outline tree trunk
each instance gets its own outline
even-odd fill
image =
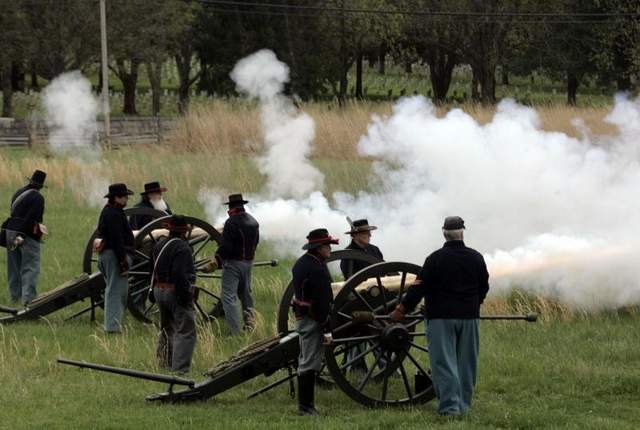
[[[386,54],[387,50],[386,48],[386,44],[382,43],[379,48],[378,55],[378,73],[383,75],[385,74],[386,62]]]
[[[35,62],[32,62],[31,65],[30,76],[31,74],[31,89],[35,91],[39,91],[40,89],[38,82],[38,77]]]
[[[163,61],[157,61],[155,62],[147,62],[147,68],[148,76],[151,87],[152,95],[152,115],[157,117],[160,113],[161,107],[161,90],[162,67]]]
[[[480,100],[480,96],[479,87],[480,79],[479,72],[477,69],[472,67],[472,72],[471,93],[472,101],[475,102],[479,102]]]
[[[341,74],[340,78],[339,87],[338,101],[340,106],[344,106],[346,102],[347,95],[348,89],[348,69],[343,61],[341,70]]]
[[[5,59],[4,62],[0,63],[0,75],[2,92],[3,96],[2,117],[12,117],[13,112],[12,109],[12,101],[13,93],[11,79],[11,61]]]
[[[404,69],[405,73],[410,74],[412,73],[412,66],[413,64],[411,60],[405,60],[404,67]]]
[[[569,72],[567,76],[567,103],[572,106],[575,106],[577,102],[577,92],[579,84],[579,80],[577,76],[573,73]]]
[[[495,79],[495,67],[494,69],[483,72],[483,78],[481,81],[481,101],[486,104],[496,104],[495,86],[496,88]]]
[[[359,99],[363,99],[363,88],[362,84],[363,76],[363,53],[359,52],[356,59],[356,72],[355,93],[355,97]]]
[[[191,78],[193,51],[193,47],[189,40],[189,42],[183,42],[179,52],[175,56],[179,79],[179,83],[178,96],[179,94],[178,109],[182,115],[188,110],[190,99],[190,88],[194,82],[198,79],[199,74]]]
[[[13,62],[11,68],[11,78],[12,90],[15,92],[19,91],[23,93],[25,86],[25,74],[22,66],[18,63]]]
[[[456,55],[437,48],[432,50],[431,49],[426,61],[429,64],[430,78],[433,91],[433,99],[436,104],[444,103],[451,83],[452,75],[456,62]]]
[[[510,85],[509,80],[509,76],[508,69],[503,64],[501,71],[501,75],[502,85],[506,86]]]
[[[137,115],[136,102],[136,92],[138,76],[138,71],[140,63],[137,59],[132,59],[130,62],[130,68],[128,71],[124,60],[117,60],[117,74],[123,85],[124,95],[123,113],[127,115]]]

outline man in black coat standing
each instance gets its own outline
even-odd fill
[[[40,269],[41,238],[48,232],[42,223],[45,206],[45,201],[40,191],[44,186],[46,173],[37,169],[30,178],[28,184],[16,191],[11,200],[10,216],[5,225],[7,244],[8,280],[11,299],[13,303],[17,303],[21,298],[25,308],[37,295],[37,285]]]
[[[489,276],[485,262],[481,254],[465,245],[463,241],[464,221],[458,215],[445,218],[443,232],[446,241],[444,246],[427,257],[415,283],[410,287],[401,302],[391,314],[392,319],[400,321],[404,318],[404,314],[414,309],[423,298],[425,299],[425,311],[426,331],[434,389],[439,400],[438,414],[454,416],[464,414],[469,410],[476,379],[479,348],[479,318],[480,308],[489,290]]]
[[[347,216],[347,221],[350,226],[350,231],[344,233],[350,235],[352,239],[350,243],[345,249],[360,251],[374,257],[380,261],[383,261],[383,255],[379,248],[371,243],[372,231],[377,230],[377,226],[369,225],[367,218],[353,221]],[[368,369],[364,357],[360,359],[353,361],[354,358],[364,352],[367,344],[359,343],[348,349],[347,353],[343,356],[343,364],[351,361],[352,363],[348,369],[352,371],[358,371],[366,373]],[[363,260],[347,259],[343,259],[340,263],[341,271],[345,280],[352,276],[355,273],[369,266],[371,264]],[[378,361],[382,364],[386,363],[386,359],[382,358]]]
[[[299,335],[300,351],[298,362],[298,415],[318,415],[315,405],[315,388],[316,374],[321,370],[323,353],[321,345],[331,343],[331,331],[329,315],[333,301],[332,279],[326,263],[331,253],[331,245],[339,243],[338,239],[331,237],[326,229],[320,228],[310,232],[307,237],[308,242],[302,248],[308,252],[298,259],[292,269],[292,281],[295,297],[293,303],[293,308],[296,320],[296,331]]]
[[[98,238],[94,244],[94,248],[99,252],[98,267],[105,277],[106,287],[104,295],[104,328],[107,333],[121,333],[123,313],[127,302],[129,259],[127,253],[132,251],[134,246],[134,237],[130,226],[123,209],[127,204],[128,196],[133,194],[124,183],[117,183],[109,186],[109,191],[105,196],[108,200],[100,215],[98,225]]]
[[[195,269],[192,251],[186,240],[190,227],[183,216],[173,216],[166,226],[169,231],[169,236],[158,241],[152,252],[153,270],[152,278],[153,296],[158,306],[160,313],[160,332],[158,336],[157,355],[160,366],[182,374],[189,372],[191,361],[196,343],[196,330],[194,300]]]
[[[167,191],[167,187],[162,187],[158,181],[155,181],[144,184],[144,191],[142,192],[140,201],[133,206],[135,208],[144,208],[155,209],[164,212],[168,215],[173,214],[170,207],[163,197],[163,193]],[[139,230],[152,221],[153,217],[145,215],[136,215],[130,217],[129,221],[132,229],[135,230]]]
[[[227,325],[233,335],[239,334],[242,328],[240,315],[237,308],[237,299],[239,298],[243,311],[244,325],[247,329],[253,327],[254,321],[254,306],[251,288],[251,276],[254,257],[259,240],[259,225],[255,218],[245,211],[244,205],[249,202],[244,200],[242,194],[234,194],[229,196],[228,200],[225,204],[229,206],[228,213],[229,217],[224,224],[221,243],[215,255],[218,267],[222,267],[222,304]]]

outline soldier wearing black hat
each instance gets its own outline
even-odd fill
[[[98,267],[105,277],[106,285],[104,303],[104,328],[107,333],[120,332],[124,310],[127,301],[128,287],[128,277],[129,263],[127,252],[133,249],[134,243],[134,236],[123,209],[127,205],[128,197],[134,193],[123,183],[117,183],[109,186],[109,192],[104,196],[108,201],[100,215],[98,225],[98,238],[94,244],[94,248],[99,252]]]
[[[7,259],[8,265],[8,280],[11,299],[16,304],[21,298],[23,303],[26,307],[37,295],[37,283],[40,270],[40,241],[43,235],[47,235],[47,228],[42,224],[45,205],[45,200],[40,191],[44,186],[46,173],[40,170],[36,170],[30,179],[28,184],[16,191],[11,200],[10,217],[4,222],[3,227],[8,255]]]
[[[463,241],[464,221],[458,215],[445,218],[443,232],[446,241],[444,246],[427,257],[415,283],[410,287],[401,302],[391,314],[394,320],[399,321],[403,319],[405,313],[414,309],[421,300],[425,298],[425,317],[430,361],[435,392],[439,400],[438,412],[442,415],[461,415],[469,410],[476,379],[479,344],[479,310],[489,290],[489,276],[485,262],[481,254],[465,245]]]
[[[293,307],[296,319],[296,330],[299,336],[300,348],[300,355],[298,361],[298,415],[317,415],[314,398],[316,375],[321,369],[322,363],[322,344],[331,342],[331,336],[329,322],[329,312],[333,302],[332,279],[326,263],[331,253],[331,245],[339,243],[338,239],[331,237],[326,229],[321,228],[311,231],[307,237],[308,242],[302,248],[308,251],[297,260],[292,269],[292,283],[294,287],[295,295]]]
[[[344,233],[351,235],[351,243],[344,249],[357,250],[363,252],[383,261],[383,255],[379,248],[371,243],[371,231],[377,230],[377,226],[369,225],[368,219],[360,219],[353,221],[347,216],[347,221],[350,227],[349,231]],[[354,361],[353,359],[364,352],[367,345],[361,342],[349,347],[343,358],[343,363],[352,362],[348,369],[355,371],[367,372],[368,369],[364,357]],[[345,280],[352,276],[355,273],[369,266],[371,264],[361,260],[349,259],[343,259],[340,263],[341,271]],[[384,367],[386,361],[383,357],[378,360],[380,366]]]
[[[144,184],[144,191],[140,193],[141,197],[140,201],[133,206],[135,208],[145,208],[154,209],[165,212],[168,216],[172,214],[170,206],[163,198],[163,193],[167,191],[167,187],[162,187],[158,181],[155,181]],[[139,230],[154,219],[150,216],[140,215],[131,216],[129,220],[132,230]]]
[[[166,226],[169,231],[169,236],[161,239],[155,246],[152,253],[153,269],[152,275],[153,295],[160,311],[160,332],[158,336],[157,355],[160,366],[181,373],[188,373],[196,342],[196,329],[194,303],[195,268],[191,249],[186,240],[190,227],[183,216],[173,216]]]
[[[244,200],[242,194],[234,194],[229,196],[228,200],[225,204],[229,206],[228,213],[229,217],[224,224],[221,243],[215,255],[218,266],[223,268],[222,279],[222,304],[224,312],[225,320],[232,334],[238,334],[241,330],[241,321],[236,302],[240,299],[243,312],[244,324],[247,329],[253,327],[254,321],[254,307],[251,289],[251,273],[256,249],[259,242],[259,223],[245,210],[244,205],[249,202]]]

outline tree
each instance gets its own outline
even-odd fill
[[[97,59],[99,55],[99,10],[97,1],[77,0],[40,0],[36,2],[25,2],[24,7],[27,23],[25,30],[29,39],[28,52],[38,75],[50,80],[67,71],[81,68]]]
[[[22,7],[21,2],[14,0],[0,0],[0,7],[3,11],[0,15],[0,57],[0,80],[3,97],[2,114],[3,117],[11,117],[13,113],[13,108],[12,103],[13,97],[12,74],[12,67],[23,60],[22,54],[26,41],[23,35],[26,23]]]

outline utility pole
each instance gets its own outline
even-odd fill
[[[105,142],[108,148],[110,145],[110,119],[109,96],[108,67],[107,42],[106,11],[106,0],[100,0],[100,16],[101,38],[101,58],[102,80],[102,103],[104,122]]]

